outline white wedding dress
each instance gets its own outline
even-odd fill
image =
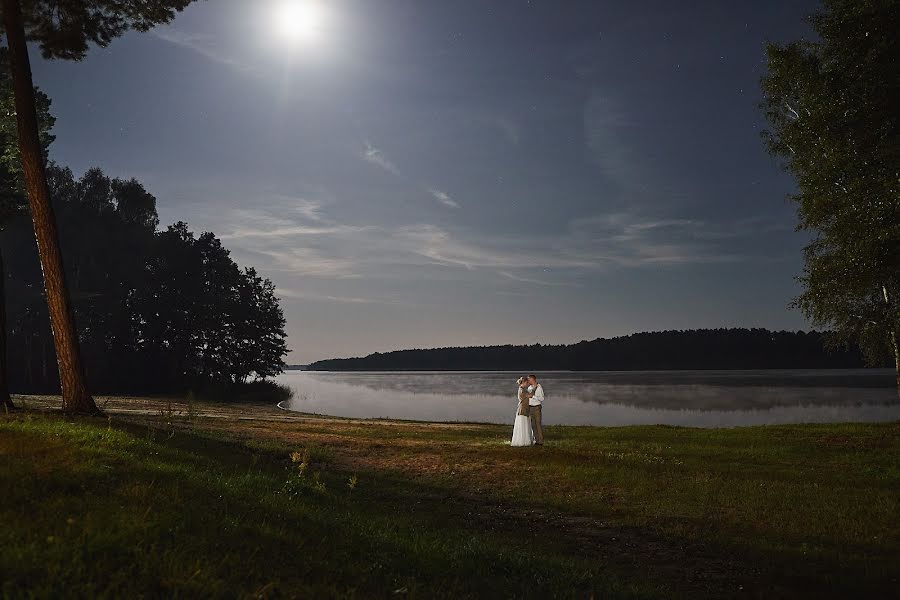
[[[531,426],[530,417],[526,415],[519,415],[517,406],[517,413],[515,417],[513,433],[510,445],[514,447],[530,446],[533,445],[533,435]],[[518,394],[518,400],[521,404],[523,402],[527,404],[528,399],[522,397],[523,391],[520,387]]]

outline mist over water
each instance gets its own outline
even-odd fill
[[[547,424],[608,425],[661,424],[712,427],[811,422],[862,422],[900,420],[900,405],[897,401],[892,370],[862,370],[583,372],[554,372],[539,374],[547,396],[542,417]],[[515,380],[521,373],[501,372],[390,372],[368,373],[286,371],[278,381],[293,388],[296,396],[283,407],[296,411],[348,417],[408,419],[412,420],[511,423],[516,409]]]

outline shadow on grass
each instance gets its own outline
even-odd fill
[[[494,536],[499,546],[532,550],[545,563],[546,557],[575,558],[593,571],[654,590],[712,596],[753,590],[777,593],[788,591],[795,595],[837,596],[852,592],[880,595],[892,588],[894,573],[883,564],[861,561],[854,557],[877,555],[882,548],[876,543],[844,548],[845,553],[829,556],[821,551],[834,541],[807,535],[801,539],[783,535],[779,543],[760,551],[757,543],[744,543],[760,533],[739,520],[725,527],[719,520],[670,516],[659,519],[655,526],[638,527],[615,524],[615,518],[605,523],[588,511],[573,515],[573,506],[560,506],[551,499],[522,498],[512,502],[490,492],[477,496],[451,480],[413,479],[399,471],[360,470],[362,488],[356,499],[368,503],[367,513],[389,521],[404,512],[428,529]],[[254,440],[236,442],[220,438],[220,442],[238,452],[265,453],[277,468],[284,469],[288,466],[287,455],[297,447],[271,440],[261,446]],[[565,451],[548,456],[548,468],[563,467],[583,457]],[[650,479],[660,476],[659,465],[629,465],[643,478]],[[335,453],[333,449],[312,447],[314,454],[322,455],[326,464]],[[329,473],[331,483],[340,486],[347,472]],[[814,560],[808,554],[808,550],[819,546],[819,554]],[[533,458],[523,454],[519,459],[525,465]],[[528,477],[540,477],[540,473],[528,473]]]
[[[433,527],[427,516],[405,506],[390,506],[361,497],[348,498],[329,477],[325,481],[330,491],[292,497],[282,492],[288,473],[281,461],[259,460],[257,454],[225,442],[134,427],[118,428],[97,420],[58,421],[48,416],[18,427],[5,422],[2,436],[14,436],[20,462],[4,470],[6,484],[19,483],[8,497],[3,521],[20,525],[4,530],[1,552],[5,595],[70,596],[157,594],[245,595],[260,592],[293,596],[397,595],[426,597],[531,596],[567,597],[601,593],[604,597],[641,595],[577,560],[539,554],[532,548],[517,548],[514,540],[462,529]]]

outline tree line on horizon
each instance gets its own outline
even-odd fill
[[[308,370],[351,371],[369,371],[405,370],[414,371],[449,370],[551,371],[556,370],[591,371],[708,369],[746,369],[857,368],[865,366],[864,357],[858,348],[828,348],[825,334],[814,331],[770,331],[766,329],[723,328],[716,329],[680,330],[640,333],[610,338],[603,338],[566,345],[509,345],[403,350],[385,353],[374,353],[365,357],[323,360],[308,365]]]

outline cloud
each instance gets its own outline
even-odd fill
[[[361,226],[357,227],[340,225],[326,226],[291,225],[280,227],[263,229],[238,226],[229,233],[218,236],[223,240],[229,240],[258,237],[266,237],[273,238],[306,235],[323,235],[361,232],[371,227]]]
[[[641,157],[633,151],[627,130],[636,124],[624,113],[612,99],[595,89],[586,102],[584,109],[584,131],[585,145],[590,159],[606,177],[621,187],[632,190],[645,187],[647,180],[642,170]]]
[[[277,195],[278,198],[292,206],[295,211],[303,217],[312,221],[320,221],[323,219],[322,210],[323,206],[321,202],[307,199],[281,195]]]
[[[503,116],[498,116],[493,119],[493,123],[503,134],[510,143],[514,145],[518,145],[521,138],[521,134],[519,125],[509,117]]]
[[[448,193],[433,188],[429,188],[428,191],[432,196],[442,204],[448,207],[456,209],[461,207]]]
[[[279,201],[274,216],[271,211],[266,212],[258,210],[244,209],[235,209],[229,212],[229,221],[237,223],[231,230],[219,236],[223,240],[238,240],[248,238],[274,238],[296,236],[316,236],[353,233],[366,229],[366,227],[352,227],[332,222],[324,218],[321,202],[281,195],[277,195],[272,198]]]
[[[357,278],[359,275],[356,269],[357,261],[352,259],[332,256],[318,248],[302,246],[274,248],[246,246],[241,248],[245,252],[270,259],[266,269],[271,271],[335,279]]]
[[[526,244],[518,231],[492,232],[490,236],[464,229],[426,223],[363,225],[330,216],[320,204],[291,197],[279,209],[242,209],[231,212],[232,228],[222,237],[236,253],[247,256],[265,272],[303,275],[321,281],[355,279],[405,279],[425,277],[465,278],[464,271],[492,271],[499,280],[542,286],[579,286],[576,275],[600,270],[657,267],[677,268],[686,265],[762,260],[761,256],[742,254],[740,249],[754,246],[748,242],[761,231],[776,230],[775,224],[752,220],[711,223],[703,220],[622,212],[595,215],[572,220],[565,229],[530,235]],[[429,192],[437,199],[440,191],[429,187]],[[442,275],[434,267],[447,269]]]
[[[253,70],[250,66],[225,54],[216,46],[216,37],[208,34],[183,32],[173,27],[166,28],[155,28],[150,31],[153,36],[177,46],[190,50],[214,62],[219,63],[243,72],[249,72]]]
[[[365,149],[362,155],[363,159],[371,163],[396,176],[402,175],[395,164],[387,158],[381,150],[372,145],[369,141],[365,141]]]
[[[365,160],[398,177],[403,176],[399,168],[380,149],[373,145],[370,141],[366,140],[364,143],[364,150],[361,156]],[[453,199],[449,193],[430,186],[425,186],[425,190],[434,198],[443,205],[447,207],[456,209],[460,208],[459,203]]]
[[[354,297],[319,294],[304,291],[300,291],[288,288],[278,287],[276,293],[279,297],[287,299],[296,299],[355,304],[392,303],[389,301],[384,301],[372,298]]]
[[[523,245],[521,236],[493,236],[491,245],[459,239],[450,232],[434,225],[421,224],[398,228],[393,233],[393,238],[401,241],[407,252],[426,259],[432,264],[462,267],[471,270],[479,268],[502,268],[507,269],[537,267],[578,267],[589,268],[593,265],[588,261],[561,256],[551,245],[551,236],[543,239],[535,237],[527,245]]]
[[[353,260],[339,255],[331,241],[352,237],[368,228],[345,225],[326,218],[320,202],[280,195],[276,204],[267,203],[268,209],[234,209],[227,214],[227,222],[233,226],[219,238],[228,242],[236,252],[253,255],[255,260],[264,259],[269,270],[340,279],[356,276]]]
[[[750,258],[736,253],[718,243],[724,228],[700,220],[686,219],[649,219],[628,213],[614,213],[573,220],[569,226],[569,243],[563,251],[567,256],[625,267],[638,267],[644,265],[676,265],[733,262]]]
[[[562,287],[581,287],[580,284],[568,282],[557,282],[517,275],[508,271],[499,271],[498,273],[503,277],[511,280],[517,282],[543,286]]]

